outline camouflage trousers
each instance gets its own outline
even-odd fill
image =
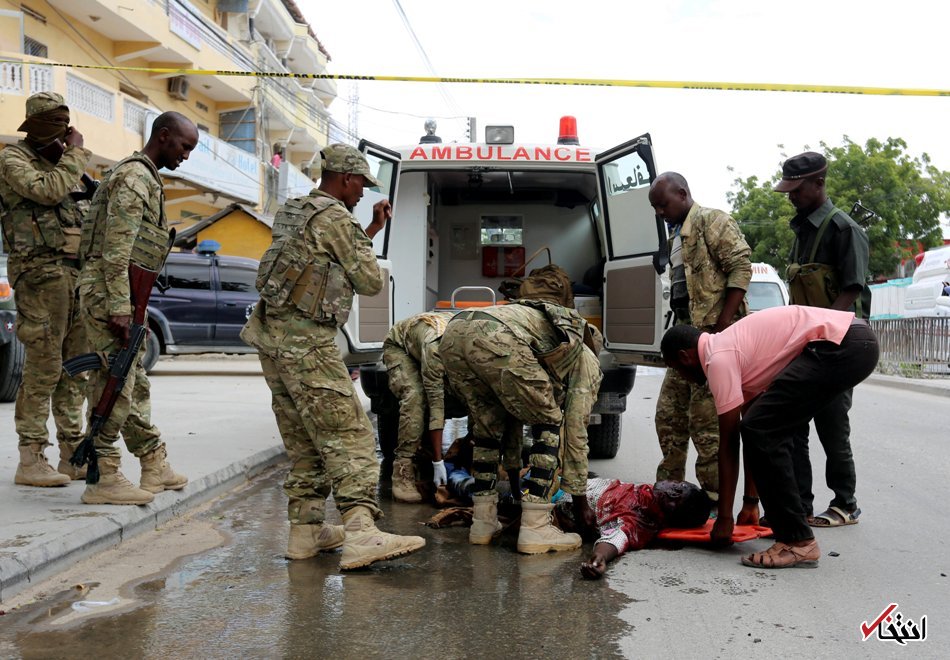
[[[16,332],[25,349],[25,360],[21,385],[16,398],[14,418],[20,445],[46,444],[49,438],[47,422],[51,408],[56,428],[57,440],[75,448],[83,437],[83,406],[87,379],[86,374],[70,378],[62,369],[63,360],[88,351],[84,329],[79,317],[79,304],[76,284],[78,273],[75,269],[65,265],[48,264],[27,271],[17,279],[15,302],[17,311]]]
[[[657,480],[684,480],[688,446],[691,437],[698,454],[695,469],[700,486],[710,493],[719,493],[718,462],[719,434],[718,418],[713,397],[707,385],[698,385],[690,382],[673,369],[667,369],[657,402],[655,416],[655,427],[663,456],[656,473]]]
[[[515,435],[520,438],[523,423],[533,426],[535,439],[529,457],[530,475],[527,479],[525,501],[548,502],[556,489],[558,474],[565,458],[584,463],[584,488],[586,484],[586,441],[582,458],[563,453],[560,434],[563,416],[552,381],[527,344],[518,339],[501,322],[485,319],[450,321],[440,344],[440,352],[452,389],[464,398],[470,413],[470,424],[475,440],[473,456],[473,475],[476,481],[475,495],[493,492],[499,459],[505,454],[507,463]],[[586,420],[575,420],[584,425],[583,436],[586,440]]]
[[[142,364],[145,348],[144,341],[138,353],[134,367],[129,373],[111,414],[95,440],[96,456],[117,458],[122,454],[116,445],[120,432],[129,452],[139,458],[163,446],[159,431],[151,422],[150,384]],[[90,349],[105,355],[117,352],[121,343],[109,330],[104,287],[82,285],[80,289],[81,303],[81,314]],[[105,368],[90,372],[87,394],[90,411],[98,403],[109,378],[109,370]]]
[[[279,350],[273,355],[258,353],[264,375],[272,394],[272,407],[291,466],[284,483],[284,490],[288,498],[288,517],[291,524],[315,524],[324,521],[326,499],[332,493],[338,509],[342,513],[356,506],[366,507],[377,519],[381,514],[376,499],[379,469],[372,426],[364,410],[335,343],[331,339],[312,348]]]
[[[421,372],[418,362],[401,347],[385,342],[382,359],[387,369],[388,387],[399,402],[398,442],[395,451],[395,458],[413,458],[420,446],[422,437],[427,428],[428,408]]]

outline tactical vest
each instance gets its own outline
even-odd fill
[[[6,251],[28,259],[43,253],[56,252],[68,257],[78,256],[82,215],[73,197],[68,194],[55,206],[47,206],[21,196],[8,189],[2,203],[2,226],[3,244]],[[44,162],[29,148],[15,143],[5,148],[17,150],[32,161]]]
[[[797,235],[793,245],[791,256],[792,261],[786,271],[786,279],[789,285],[790,303],[825,308],[829,308],[841,292],[836,268],[827,264],[815,263],[815,258],[823,236],[836,212],[842,212],[833,206],[823,220],[817,232],[806,264],[798,262],[801,258],[798,254],[799,245]],[[859,296],[855,303],[860,316],[861,300]]]
[[[575,362],[587,342],[596,340],[593,335],[588,336],[588,323],[583,319],[563,306],[537,300],[518,300],[515,304],[524,305],[543,312],[556,331],[561,337],[561,342],[559,346],[551,351],[536,355],[546,370],[561,382],[565,381]],[[598,346],[595,355],[600,351]],[[593,344],[590,349],[595,350]]]
[[[162,267],[168,251],[169,233],[165,216],[165,203],[163,185],[154,170],[154,166],[144,155],[134,154],[116,164],[105,176],[93,197],[83,225],[80,248],[80,257],[82,261],[98,258],[102,256],[106,227],[106,218],[109,203],[108,194],[110,180],[120,168],[129,163],[137,161],[143,163],[149,171],[156,176],[161,192],[159,206],[159,225],[142,220],[134,240],[129,261],[149,271],[159,271]]]
[[[272,233],[272,243],[261,258],[256,285],[261,297],[267,304],[276,308],[292,306],[314,321],[342,326],[349,316],[354,292],[352,285],[343,267],[329,259],[328,255],[315,253],[305,240],[306,229],[314,218],[337,202],[333,198],[305,196],[287,201],[275,215]]]

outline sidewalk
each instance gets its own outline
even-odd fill
[[[182,491],[161,493],[147,506],[86,505],[79,503],[85,484],[79,480],[60,488],[37,488],[13,485],[18,456],[13,418],[14,403],[0,404],[0,426],[3,430],[0,446],[0,591],[0,602],[4,602],[33,583],[51,577],[78,560],[119,544],[123,539],[157,527],[199,505],[232,490],[268,468],[283,463],[285,456],[270,406],[270,394],[255,356],[228,357],[214,359],[181,357],[160,361],[150,378],[152,386],[153,422],[158,426],[167,445],[170,464],[190,479]],[[138,485],[140,474],[139,462],[123,449],[122,471],[130,481]],[[58,461],[58,447],[48,447],[46,454],[54,469]],[[359,392],[368,411],[369,401]]]
[[[190,479],[183,491],[162,493],[148,506],[92,506],[79,503],[85,483],[75,482],[63,488],[32,488],[12,484],[18,459],[13,420],[13,403],[0,405],[0,428],[4,428],[0,450],[0,595],[1,603],[33,583],[51,577],[74,562],[120,543],[124,538],[155,528],[205,502],[239,486],[262,471],[284,462],[284,454],[270,407],[270,396],[254,355],[220,359],[177,358],[160,362],[152,376],[153,421],[158,425],[167,444],[171,464]],[[874,374],[867,382],[950,397],[950,379],[908,379]],[[135,484],[139,481],[139,462],[124,451],[122,472]],[[58,461],[58,448],[47,448],[47,455],[54,467]],[[360,391],[366,410],[370,403]]]

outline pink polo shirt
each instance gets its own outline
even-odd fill
[[[854,313],[797,305],[764,309],[744,318],[720,333],[712,334],[704,333],[699,337],[698,354],[719,414],[730,411],[757,396],[767,389],[775,378],[810,342],[822,340],[840,344],[854,317]]]

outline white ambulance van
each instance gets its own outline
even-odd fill
[[[774,267],[767,263],[752,263],[752,277],[746,297],[750,313],[771,307],[789,305],[789,294],[785,283]]]
[[[666,226],[655,214],[648,200],[649,186],[657,174],[650,136],[645,134],[601,153],[578,143],[572,118],[563,118],[558,142],[547,144],[514,143],[512,127],[487,127],[485,143],[423,143],[394,151],[365,141],[360,143],[381,186],[367,190],[354,212],[365,227],[375,201],[388,198],[393,204],[394,218],[373,242],[388,283],[380,294],[371,297],[359,296],[340,340],[348,364],[361,366],[361,383],[377,415],[384,454],[393,450],[399,405],[389,391],[380,358],[383,341],[393,322],[427,310],[493,303],[501,298],[497,291],[501,281],[514,275],[536,251],[543,251],[525,270],[548,264],[548,258],[565,269],[574,283],[577,310],[603,331],[606,346],[600,356],[604,378],[592,417],[589,438],[591,457],[615,457],[621,438],[621,417],[634,382],[637,364],[658,364],[665,312],[659,273],[666,269]],[[463,409],[446,416],[463,416]]]

